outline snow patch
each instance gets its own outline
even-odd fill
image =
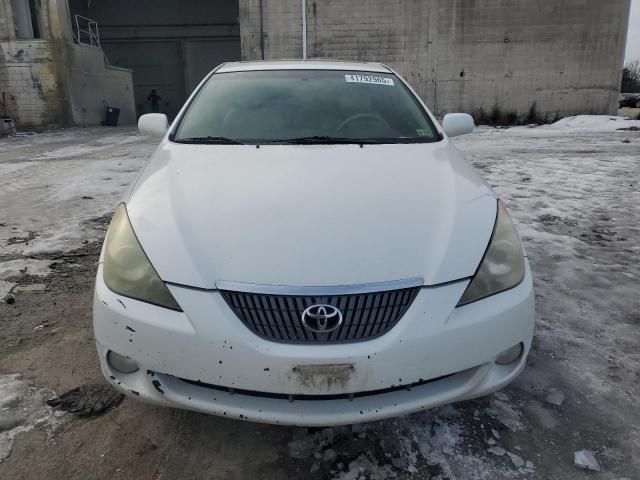
[[[105,225],[91,222],[95,219],[111,214],[127,187],[148,160],[157,144],[155,140],[140,136],[133,130],[123,130],[115,136],[111,130],[107,136],[105,129],[73,129],[61,132],[49,132],[24,138],[11,138],[0,141],[0,203],[3,207],[3,224],[0,228],[0,244],[5,254],[25,256],[69,251],[82,246],[83,242],[103,238]],[[36,235],[29,238],[31,231]]]
[[[598,115],[579,115],[564,118],[550,125],[539,127],[542,129],[560,130],[569,131],[596,132],[615,131],[619,128],[626,128],[634,126],[640,127],[640,120],[631,120],[626,117]]]
[[[550,389],[547,393],[545,400],[546,402],[556,406],[560,406],[563,404],[565,397],[564,393],[560,390],[556,389]]]
[[[4,299],[11,291],[16,284],[5,280],[0,280],[0,300]]]
[[[29,258],[20,258],[4,262],[0,262],[0,300],[4,299],[9,293],[13,291],[17,284],[16,282],[8,281],[9,277],[13,279],[26,275],[45,276],[51,272],[50,267],[53,262],[46,260],[41,260]]]
[[[640,120],[632,120],[625,117],[601,115],[579,115],[564,118],[552,124],[539,126],[532,126],[512,127],[503,131],[512,134],[524,135],[531,134],[556,134],[579,133],[592,133],[615,132],[619,129],[625,128],[636,127],[640,128]]]
[[[584,450],[574,452],[574,463],[577,467],[590,470],[597,471],[601,471],[601,468],[594,455],[591,451]]]
[[[485,473],[474,478],[482,479],[511,477],[533,469],[531,461],[527,464],[521,456],[496,445],[486,451],[497,456],[479,454],[477,450],[469,447],[468,443],[479,424],[469,425],[462,410],[452,406],[445,406],[422,412],[381,421],[312,431],[297,429],[293,431],[293,440],[288,444],[290,457],[309,462],[310,472],[316,472],[323,468],[331,472],[329,477],[335,480],[366,479],[387,479],[401,477],[405,475],[422,475],[428,471],[432,478],[471,478],[465,474],[472,471]],[[501,397],[493,407],[503,418],[512,420],[520,415],[509,404],[508,397]]]
[[[22,276],[24,275],[47,276],[50,272],[50,266],[54,262],[46,260],[41,260],[29,258],[20,258],[0,263],[0,280],[5,280],[9,278]]]
[[[36,428],[45,429],[50,437],[66,420],[64,416],[60,417],[56,416],[53,410],[45,405],[45,400],[53,396],[53,392],[47,389],[38,389],[29,385],[18,373],[8,375],[0,375],[0,462],[8,458],[11,453],[15,437],[21,433],[30,431]]]
[[[349,463],[345,472],[340,472],[337,476],[333,477],[336,480],[359,480],[365,478],[369,478],[373,480],[383,480],[396,477],[395,473],[390,465],[386,465],[380,466],[377,461],[372,460],[362,453],[357,459]]]
[[[521,415],[519,411],[515,409],[511,403],[508,395],[503,392],[497,392],[491,401],[490,406],[487,410],[487,413],[492,417],[497,420],[510,430],[514,432],[524,429],[520,419]]]

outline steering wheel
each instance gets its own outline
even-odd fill
[[[376,121],[382,125],[387,128],[391,128],[388,122],[383,118],[378,115],[370,113],[359,113],[351,116],[347,118],[341,123],[337,129],[338,132],[342,131],[348,124],[354,121],[358,120],[367,119],[371,119]]]

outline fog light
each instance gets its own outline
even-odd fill
[[[524,344],[520,343],[500,353],[497,357],[495,361],[496,364],[505,365],[512,363],[519,358],[523,351],[523,345]]]
[[[120,373],[128,374],[136,371],[139,369],[138,364],[134,361],[124,356],[119,354],[112,351],[107,352],[107,360],[110,366],[115,370]]]

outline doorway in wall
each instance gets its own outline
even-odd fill
[[[40,19],[40,4],[35,0],[11,0],[10,4],[14,21],[15,35],[17,39],[37,39],[41,38]]]
[[[167,114],[171,119],[176,115],[188,96],[207,73],[219,64],[228,61],[241,60],[240,31],[238,21],[238,0],[182,0],[178,2],[170,0],[111,0],[106,3],[86,0],[68,0],[72,17],[77,14],[95,20],[98,24],[101,45],[110,64],[133,70],[134,94],[138,116],[156,110]]]

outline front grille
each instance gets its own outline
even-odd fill
[[[311,295],[277,295],[221,290],[222,296],[242,322],[254,333],[264,338],[275,341],[297,343],[335,343],[359,341],[373,338],[388,332],[401,318],[413,302],[419,291],[419,287],[413,287],[381,292],[329,296]],[[308,307],[319,304],[332,305],[342,312],[342,324],[336,329],[327,333],[317,333],[306,328],[302,321],[302,314]]]

